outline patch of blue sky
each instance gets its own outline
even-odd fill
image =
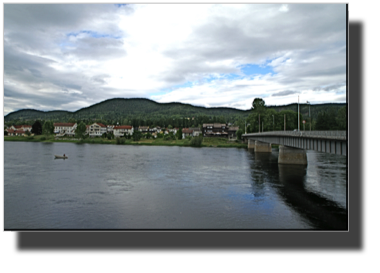
[[[241,75],[234,73],[223,73],[225,74],[220,74],[220,77],[216,77],[210,78],[213,80],[218,79],[222,79],[233,80],[242,78],[242,75]]]
[[[113,35],[103,33],[99,33],[94,31],[86,30],[82,30],[78,32],[71,32],[65,35],[68,37],[71,36],[77,37],[80,34],[86,34],[92,37],[97,38],[108,38],[119,39],[122,37]]]
[[[276,74],[273,70],[271,66],[265,65],[247,64],[239,66],[239,68],[244,75],[250,76],[257,75],[261,75],[272,74],[272,75]]]
[[[126,4],[115,4],[118,8],[128,5]]]

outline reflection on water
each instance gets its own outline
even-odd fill
[[[332,155],[308,152],[308,166],[277,165],[278,150],[273,149],[272,153],[255,153],[245,149],[136,146],[98,145],[63,143],[22,143],[4,142],[4,217],[5,229],[297,229],[337,229],[347,229],[346,195],[346,158]],[[54,160],[54,154],[64,154],[69,156],[68,160]]]
[[[274,151],[271,153],[255,153],[250,149],[250,155],[253,159],[251,163],[252,190],[256,196],[265,196],[265,185],[269,185],[273,188],[286,204],[295,210],[308,222],[315,228],[327,230],[332,229],[347,230],[348,226],[348,222],[346,206],[345,158],[333,155],[317,153],[309,150],[308,157],[308,166],[298,165],[289,165],[277,164],[277,160],[278,152]]]

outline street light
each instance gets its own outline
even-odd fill
[[[274,131],[274,115],[272,115],[273,119],[273,130],[271,131]]]
[[[310,132],[311,130],[311,118],[310,107],[310,103],[311,102],[307,101],[307,104],[309,104],[309,116],[310,128]]]
[[[298,133],[300,130],[300,116],[299,101],[299,95],[298,97]]]

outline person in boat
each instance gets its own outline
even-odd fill
[[[62,156],[65,157],[65,154]]]

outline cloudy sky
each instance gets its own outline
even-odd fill
[[[16,110],[28,108],[43,110],[55,110],[59,109],[73,111],[112,98],[147,98],[160,102],[180,102],[209,107],[227,106],[242,109],[249,109],[254,98],[262,97],[268,105],[281,105],[297,102],[299,96],[302,103],[309,101],[313,104],[329,102],[346,102],[346,6],[342,4],[294,4],[290,5],[248,4],[136,4],[132,5],[110,4],[4,4],[4,115]]]

